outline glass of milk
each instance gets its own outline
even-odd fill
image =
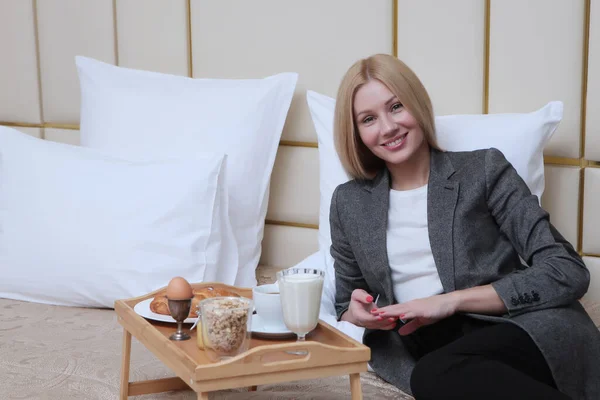
[[[277,272],[277,278],[279,289],[284,321],[286,327],[297,335],[297,342],[303,342],[307,334],[317,327],[319,316],[320,306],[324,280],[324,272],[318,269],[302,268],[291,268]]]

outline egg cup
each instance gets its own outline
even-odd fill
[[[188,317],[190,312],[192,299],[175,300],[167,298],[170,315],[174,318],[177,323],[177,331],[169,337],[170,340],[179,341],[189,340],[191,338],[189,334],[185,333],[182,328],[184,320]]]

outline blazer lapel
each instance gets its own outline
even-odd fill
[[[431,163],[428,191],[428,229],[431,249],[441,282],[446,292],[455,290],[453,231],[454,214],[459,192],[459,182],[449,180],[455,171],[446,154],[436,150],[431,151]]]
[[[443,287],[446,292],[455,290],[453,236],[453,220],[459,192],[459,182],[449,180],[455,171],[447,156],[442,152],[432,149],[431,154],[427,207],[429,240],[433,256]],[[360,231],[360,236],[363,252],[370,265],[369,272],[377,283],[382,294],[386,294],[387,300],[391,303],[395,300],[387,250],[387,223],[389,204],[389,172],[384,168],[373,181],[369,181],[363,185],[363,189],[370,193],[370,200],[362,202],[361,226],[365,227]]]
[[[383,169],[373,181],[367,183],[362,187],[368,192],[370,192],[370,199],[362,203],[362,214],[361,219],[363,228],[360,233],[362,247],[364,254],[370,265],[369,272],[373,275],[374,281],[379,284],[381,294],[385,294],[389,303],[392,304],[394,300],[393,287],[389,265],[387,249],[387,224],[389,201],[389,177],[387,169]],[[381,301],[380,306],[384,304]]]

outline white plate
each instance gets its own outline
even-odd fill
[[[257,313],[252,316],[252,330],[253,336],[270,339],[281,339],[292,338],[296,336],[293,332],[284,327],[280,329],[268,329],[265,327],[261,318]]]
[[[145,318],[161,322],[176,323],[176,322],[170,315],[166,315],[155,313],[150,310],[150,304],[153,300],[153,298],[150,298],[141,302],[140,302],[135,305],[134,310],[137,314]],[[196,322],[197,318],[188,318],[183,322],[192,324]]]

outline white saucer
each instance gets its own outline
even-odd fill
[[[293,338],[297,335],[291,331],[284,326],[278,329],[266,328],[261,317],[257,314],[252,315],[252,334],[257,337],[269,339],[282,339]]]
[[[150,310],[150,304],[154,298],[149,298],[149,299],[142,301],[138,303],[134,306],[134,311],[139,315],[147,319],[164,322],[173,323],[177,323],[170,315],[166,315],[155,313]],[[198,318],[188,318],[182,322],[186,323],[195,323]]]

